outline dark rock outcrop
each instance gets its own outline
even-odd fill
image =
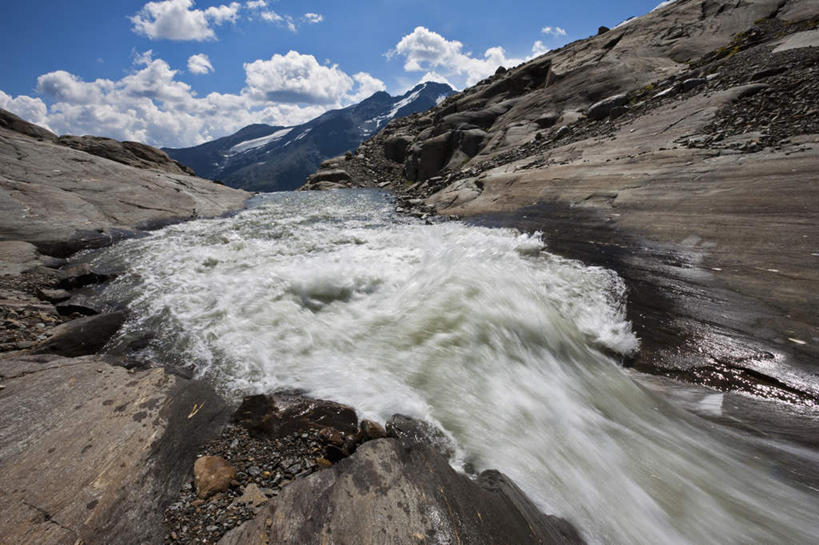
[[[75,319],[60,325],[53,329],[50,338],[32,348],[32,353],[39,354],[54,354],[69,357],[88,355],[94,354],[103,348],[125,322],[125,312],[114,312]]]
[[[476,482],[456,473],[439,453],[422,445],[408,446],[395,439],[381,439],[364,443],[354,455],[330,468],[293,483],[267,504],[257,517],[224,536],[218,545],[245,545],[275,543],[321,544],[327,542],[372,545],[384,543],[461,543],[494,545],[498,543],[533,544],[577,544],[583,542],[574,528],[566,521],[541,514],[514,484],[498,472],[484,472]]]
[[[296,395],[282,394],[260,395],[246,397],[233,416],[233,421],[244,427],[252,434],[273,438],[284,436],[293,433],[298,433],[325,428],[331,428],[340,432],[354,435],[358,429],[358,422],[355,410],[347,406],[329,401],[315,400]]]

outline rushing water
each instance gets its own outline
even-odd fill
[[[198,221],[170,227],[144,239],[122,242],[99,259],[125,265],[129,271],[108,290],[111,297],[128,301],[133,312],[125,336],[155,333],[146,355],[169,365],[191,365],[228,393],[265,392],[282,388],[301,388],[313,395],[354,405],[360,415],[382,420],[398,412],[434,421],[451,435],[458,447],[456,465],[468,462],[478,468],[499,468],[513,478],[545,511],[571,519],[590,543],[647,544],[799,544],[816,542],[819,495],[814,491],[778,480],[768,464],[741,445],[641,386],[607,354],[632,352],[638,346],[622,307],[624,288],[616,274],[546,254],[539,238],[504,229],[478,228],[455,222],[432,225],[395,217],[385,196],[374,191],[266,195],[251,209],[228,219]]]

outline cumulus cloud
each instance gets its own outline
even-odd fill
[[[246,7],[249,9],[259,9],[263,8],[267,6],[267,4],[265,0],[251,0],[246,2]]]
[[[189,58],[187,63],[188,71],[193,74],[206,74],[215,71],[207,55],[202,53],[193,55]]]
[[[436,72],[453,81],[469,86],[492,74],[500,66],[510,66],[520,64],[524,59],[507,57],[504,49],[498,46],[487,49],[481,58],[464,51],[462,42],[454,40],[448,40],[441,35],[422,26],[418,26],[411,33],[403,37],[394,48],[387,53],[387,58],[404,57],[404,69],[409,72]]]
[[[323,16],[318,13],[306,12],[304,16],[305,21],[311,24],[319,23],[323,21]]]
[[[365,72],[360,72],[353,75],[352,77],[356,85],[356,90],[350,97],[351,102],[359,102],[369,97],[379,91],[386,91],[386,87],[383,81]]]
[[[268,60],[259,60],[245,64],[247,90],[250,95],[258,99],[287,103],[314,104],[335,104],[353,88],[355,81],[336,65],[323,66],[311,55],[304,55],[292,50],[285,55],[275,54]]]
[[[162,0],[146,3],[140,11],[129,19],[133,24],[132,30],[153,40],[164,39],[182,41],[201,41],[215,39],[215,33],[211,25],[220,25],[226,22],[236,22],[241,5],[236,1],[229,4],[210,7],[204,10],[194,9],[194,0]]]
[[[13,97],[0,90],[0,108],[7,110],[30,122],[47,127],[47,105],[40,99],[21,95],[17,97]]]
[[[533,57],[539,56],[550,51],[551,49],[543,44],[543,41],[538,40],[533,43],[531,50],[532,56]]]
[[[557,26],[546,26],[541,29],[541,33],[555,37],[562,37],[567,35],[566,31],[562,28]]]
[[[178,79],[180,73],[163,60],[155,58],[150,50],[134,56],[131,72],[119,80],[99,79],[87,82],[71,73],[61,70],[41,75],[37,81],[37,91],[41,97],[11,96],[0,91],[0,106],[28,120],[45,126],[58,133],[103,135],[123,140],[135,140],[158,146],[185,147],[219,137],[252,123],[267,123],[273,125],[296,125],[314,118],[328,109],[346,106],[384,88],[383,82],[364,72],[349,76],[337,66],[321,66],[312,55],[303,55],[295,51],[246,64],[246,86],[237,94],[213,93],[199,97],[190,85]]]

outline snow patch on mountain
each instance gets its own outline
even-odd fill
[[[235,145],[228,150],[227,155],[233,155],[264,146],[274,141],[279,140],[291,132],[292,128],[287,128],[275,132],[269,135],[241,142]]]

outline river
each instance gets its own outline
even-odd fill
[[[819,541],[819,491],[782,476],[774,461],[759,453],[751,440],[684,410],[620,365],[613,355],[633,353],[640,345],[625,317],[623,283],[614,273],[549,254],[538,236],[449,222],[431,224],[397,215],[384,192],[278,193],[256,197],[248,210],[229,218],[188,222],[119,244],[96,258],[100,264],[127,269],[105,292],[111,300],[126,301],[132,313],[122,336],[130,340],[150,331],[153,337],[139,355],[168,366],[192,366],[228,396],[293,388],[354,406],[360,415],[381,421],[398,412],[434,422],[450,435],[457,447],[455,467],[499,468],[517,482],[545,512],[570,519],[590,543],[635,544],[805,544]],[[792,444],[783,446],[810,463],[819,463],[815,453]],[[701,398],[709,410],[719,412],[719,393]]]

